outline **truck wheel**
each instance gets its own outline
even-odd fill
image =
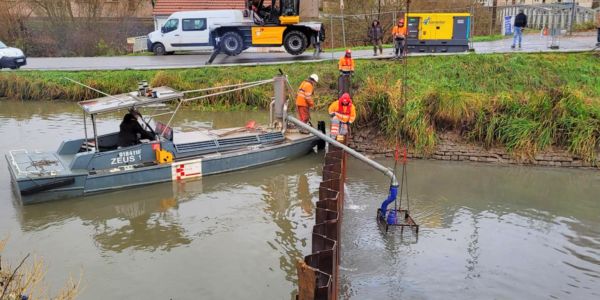
[[[296,55],[300,55],[305,51],[308,46],[308,40],[307,36],[303,33],[299,31],[290,31],[285,35],[284,40],[284,47],[289,54]]]
[[[243,50],[243,40],[239,33],[233,31],[227,32],[221,37],[221,51],[230,56],[235,56],[240,54]]]
[[[155,55],[160,56],[165,55],[166,53],[166,51],[164,45],[160,43],[155,43],[152,49]]]

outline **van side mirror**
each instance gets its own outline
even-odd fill
[[[165,33],[165,31],[166,31],[164,26],[162,26],[161,29],[161,33]]]

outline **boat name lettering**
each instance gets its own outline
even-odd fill
[[[117,165],[127,163],[132,163],[136,161],[136,159],[141,160],[141,149],[137,149],[139,150],[132,150],[120,152],[118,153],[118,157],[114,158],[111,159],[111,165]]]

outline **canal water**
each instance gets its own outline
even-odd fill
[[[70,275],[84,278],[80,299],[292,299],[296,288],[295,261],[310,252],[310,234],[314,220],[314,204],[318,196],[322,155],[311,154],[299,159],[261,168],[210,177],[183,183],[168,183],[81,198],[29,206],[21,206],[13,196],[5,159],[0,160],[0,237],[9,237],[9,243],[1,258],[14,264],[28,253],[42,257],[47,267],[47,283],[56,292]],[[341,272],[342,299],[599,299],[600,290],[600,172],[559,169],[504,167],[476,164],[411,161],[408,167],[410,207],[421,228],[418,238],[411,234],[383,233],[375,222],[376,209],[386,195],[389,180],[352,158],[348,167],[347,196],[343,226]],[[56,149],[61,140],[83,135],[81,112],[74,103],[24,102],[0,100],[0,154],[12,149]],[[174,125],[183,130],[212,125],[216,127],[242,126],[250,119],[265,123],[267,116],[265,112],[203,113],[187,107]],[[117,130],[121,115],[107,115],[100,119],[99,132]],[[392,166],[393,161],[383,160],[384,164]]]

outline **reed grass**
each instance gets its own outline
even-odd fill
[[[75,299],[78,295],[81,289],[81,277],[78,281],[70,278],[65,286],[54,296],[50,296],[48,288],[45,283],[46,269],[42,259],[26,255],[19,263],[12,266],[5,261],[1,255],[6,245],[7,239],[0,240],[0,298],[3,300],[21,300],[24,295],[30,299],[41,299],[70,300]]]
[[[570,54],[506,54],[418,57],[411,57],[408,64],[407,101],[402,98],[403,74],[402,65],[392,61],[359,60],[352,84],[354,99],[359,115],[357,126],[375,126],[392,141],[402,138],[408,140],[420,151],[428,153],[434,150],[440,133],[447,131],[456,131],[469,140],[489,147],[503,145],[509,150],[525,156],[531,156],[549,147],[562,147],[590,161],[596,160],[600,139],[600,56],[592,53]],[[267,79],[277,74],[280,68],[289,75],[290,82],[295,87],[311,73],[317,73],[322,78],[316,89],[317,109],[325,109],[336,98],[337,74],[336,61],[268,66],[247,66],[153,71],[41,72],[24,71],[0,73],[0,97],[28,100],[51,100],[56,99],[79,100],[97,97],[95,93],[73,84],[62,77],[68,77],[112,94],[135,90],[138,81],[149,80],[153,86],[167,85],[180,90],[186,90]],[[272,88],[268,85],[195,102],[190,105],[197,110],[242,110],[267,108],[271,100]]]

